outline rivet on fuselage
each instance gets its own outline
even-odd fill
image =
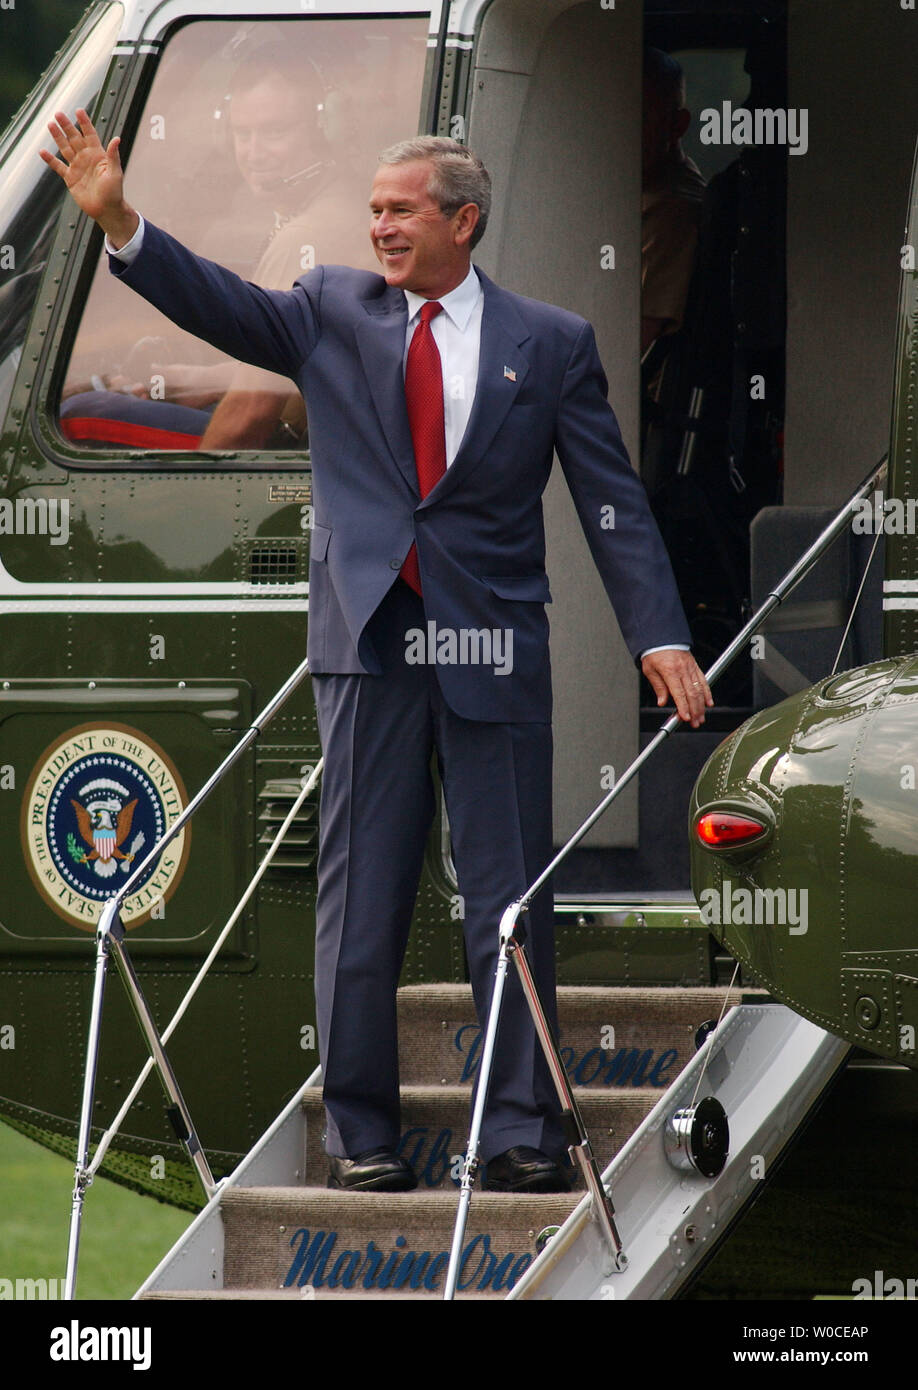
[[[860,996],[855,1005],[855,1017],[858,1025],[866,1030],[870,1030],[876,1027],[880,1020],[881,1012],[879,1005],[871,996]]]

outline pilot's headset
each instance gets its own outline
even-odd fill
[[[225,57],[234,64],[227,79],[225,93],[214,112],[215,135],[220,150],[229,160],[232,156],[232,134],[231,117],[233,93],[246,85],[253,85],[263,77],[278,74],[286,75],[294,86],[308,84],[310,94],[305,109],[314,112],[314,130],[318,138],[309,142],[315,146],[318,157],[295,169],[278,182],[287,188],[295,190],[304,189],[334,164],[328,137],[329,99],[335,99],[319,66],[312,57],[295,48],[282,38],[273,38],[253,46],[250,34],[242,31],[224,48]]]

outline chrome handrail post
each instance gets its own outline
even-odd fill
[[[519,930],[519,914],[524,910],[521,902],[515,901],[509,905],[502,916],[499,928],[499,946],[494,985],[480,1063],[469,1135],[461,1180],[459,1205],[456,1218],[443,1300],[450,1301],[454,1299],[459,1275],[461,1256],[473,1183],[479,1160],[480,1134],[490,1081],[504,988],[510,955]]]
[[[112,928],[110,934],[112,947],[136,1017],[154,1059],[161,1083],[173,1106],[167,1114],[179,1140],[183,1145],[197,1171],[208,1200],[213,1196],[216,1185],[192,1123],[190,1113],[182,1095],[132,964],[124,946],[124,929],[119,920]]]
[[[85,1192],[92,1181],[92,1175],[89,1171],[89,1151],[92,1113],[101,1036],[101,1018],[109,956],[111,947],[111,925],[119,916],[118,906],[114,898],[104,907],[97,930],[94,979],[75,1166],[64,1295],[64,1299],[71,1300],[75,1297],[79,1244]]]
[[[612,1268],[619,1273],[627,1267],[627,1260],[615,1222],[611,1195],[603,1185],[582,1116],[568,1079],[550,1024],[545,1014],[537,986],[530,967],[524,944],[520,941],[514,947],[513,956],[533,1021],[561,1106],[561,1122],[567,1133],[571,1158],[579,1162],[592,1202],[593,1215],[611,1250]]]

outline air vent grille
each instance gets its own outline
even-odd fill
[[[249,554],[249,580],[253,585],[264,584],[294,584],[299,577],[299,562],[300,558],[298,548],[293,542],[285,544],[265,544],[254,547]]]
[[[278,849],[272,862],[272,868],[290,870],[314,870],[316,865],[318,842],[318,785],[301,806]],[[260,831],[258,844],[263,849],[271,844],[302,788],[302,782],[296,778],[269,779],[258,794],[258,820]]]

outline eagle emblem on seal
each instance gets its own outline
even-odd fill
[[[92,863],[94,872],[100,877],[108,878],[116,873],[120,861],[125,872],[144,842],[143,832],[138,833],[127,851],[121,849],[130,834],[138,797],[128,801],[129,791],[114,780],[104,778],[94,780],[79,790],[80,801],[70,799],[75,812],[80,835],[91,851],[81,853],[77,862],[83,864]]]

